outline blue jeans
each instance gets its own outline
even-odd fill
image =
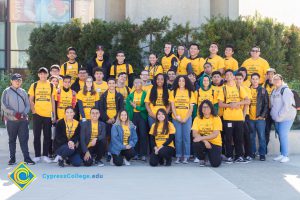
[[[60,156],[65,159],[68,158],[70,162],[73,166],[80,166],[82,164],[82,160],[79,154],[80,153],[77,153],[75,149],[70,149],[67,144],[65,144],[61,146],[56,150],[56,154]]]
[[[149,116],[148,117],[148,123],[150,130],[151,128],[151,126],[155,123],[155,119]]]
[[[280,148],[281,155],[286,156],[288,156],[288,134],[292,126],[294,120],[288,120],[290,121],[276,122],[275,123],[275,128],[278,135],[279,136]]]
[[[265,129],[266,124],[265,120],[251,120],[249,121],[250,129],[250,134],[251,144],[252,154],[253,156],[256,152],[256,132],[258,136],[259,146],[259,155],[265,155],[266,153],[266,146]]]
[[[192,123],[192,117],[191,117],[185,122],[187,123],[181,123],[175,120],[172,120],[176,130],[175,137],[176,156],[178,158],[184,156],[184,158],[189,158],[190,156],[190,147],[191,145],[190,134]]]

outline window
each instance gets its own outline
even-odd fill
[[[0,69],[4,69],[5,67],[5,51],[1,51],[0,49]]]
[[[9,52],[12,54],[10,54],[11,60],[11,68],[27,68],[27,62],[29,58],[29,57],[26,51],[13,51]]]
[[[6,19],[6,0],[0,0],[0,21],[5,21]]]
[[[94,17],[94,0],[75,0],[74,3],[74,17],[77,18],[81,18],[81,20],[83,23],[87,23],[91,21]]]

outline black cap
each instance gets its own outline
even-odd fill
[[[97,51],[100,50],[104,51],[104,47],[101,45],[97,45],[96,48]]]
[[[22,78],[21,74],[16,73],[12,75],[11,80],[17,80],[22,79]]]
[[[43,73],[41,72],[47,73],[48,73],[48,72],[47,68],[43,67],[41,67],[40,69],[39,67],[38,73]]]

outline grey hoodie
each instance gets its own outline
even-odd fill
[[[292,106],[296,104],[295,103],[294,96],[292,92],[289,88],[284,89],[284,91],[282,95],[281,94],[281,89],[284,87],[289,87],[285,84],[283,84],[280,88],[276,89],[273,90],[270,100],[271,100],[271,115],[272,117],[275,122],[281,122],[285,121],[294,120],[297,113],[296,109]]]

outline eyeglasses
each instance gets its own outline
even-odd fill
[[[255,52],[256,53],[261,51],[258,50],[251,50],[251,52]]]
[[[209,109],[211,107],[208,106],[204,106],[201,108],[205,109]]]

